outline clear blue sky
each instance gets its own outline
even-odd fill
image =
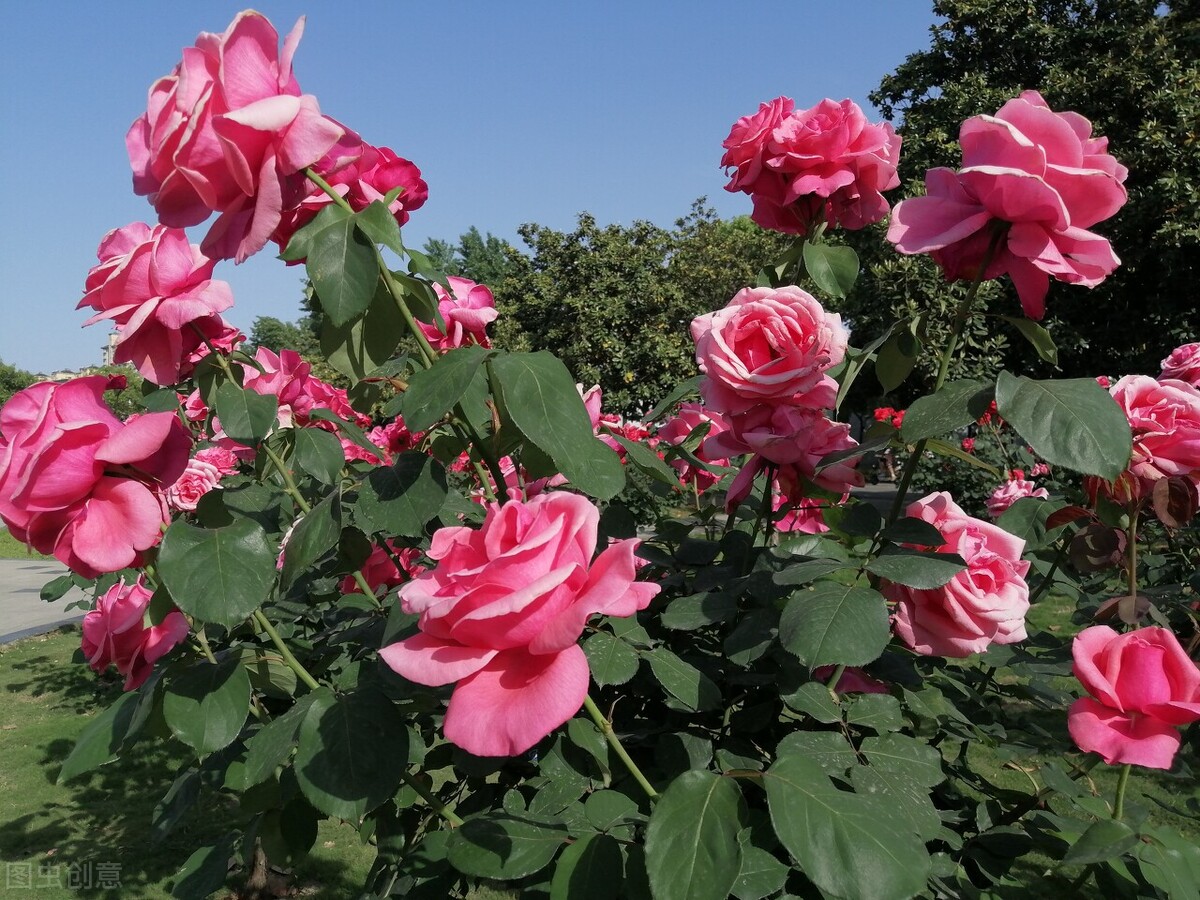
[[[790,95],[799,107],[846,96],[867,107],[866,95],[909,54],[927,46],[933,17],[928,0],[853,0],[844,3],[581,0],[524,2],[360,0],[353,4],[266,2],[259,6],[283,35],[306,12],[308,25],[294,65],[301,87],[318,98],[323,111],[417,163],[430,186],[430,199],[405,228],[406,243],[419,248],[428,237],[453,239],[473,225],[518,243],[516,227],[528,221],[566,230],[585,209],[603,223],[645,219],[668,226],[702,194],[726,217],[749,212],[749,198],[724,192],[720,145],[733,121],[774,96]],[[0,31],[0,119],[9,138],[0,143],[0,161],[6,182],[0,225],[0,360],[37,372],[97,363],[107,335],[103,323],[82,330],[86,314],[74,309],[101,236],[111,228],[154,217],[149,203],[133,194],[122,136],[144,107],[148,85],[169,71],[201,30],[222,32],[242,5],[230,2],[97,4],[49,1],[14,7]],[[222,262],[215,275],[232,283],[237,303],[227,317],[248,333],[255,316],[298,317],[301,272],[275,261],[271,246],[241,266]]]

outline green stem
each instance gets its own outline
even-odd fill
[[[299,490],[286,464],[276,451],[264,441],[261,446],[283,479],[286,491],[303,513],[307,514],[311,511],[311,507]]]
[[[458,827],[464,825],[464,820],[447,807],[422,785],[405,771],[401,770],[401,777],[405,784],[412,789],[439,815],[452,825]]]
[[[217,661],[212,651],[202,626],[194,632],[198,642],[206,658],[211,664],[216,665]]]
[[[288,665],[302,682],[313,691],[319,689],[320,685],[316,680],[295,657],[261,610],[255,610],[253,617],[259,626],[265,631]]]
[[[941,355],[933,393],[937,393],[943,386],[947,378],[954,353],[957,348],[980,287],[984,280],[984,275],[993,258],[1006,231],[997,229],[982,260],[977,274],[957,308],[949,339]],[[928,439],[921,439],[915,446],[904,467],[887,521],[890,526],[900,515],[909,486],[926,448]]]
[[[1126,763],[1122,766],[1116,791],[1115,801],[1112,818],[1119,821],[1123,818],[1125,794],[1131,770],[1131,764]]]
[[[1129,510],[1129,525],[1127,531],[1127,543],[1128,559],[1127,574],[1128,596],[1121,601],[1119,607],[1120,618],[1127,623],[1137,626],[1137,537],[1138,509],[1137,505],[1131,503]]]
[[[838,700],[839,698],[836,688],[847,667],[845,664],[838,664],[835,668],[831,676],[826,683],[829,691],[835,700]]]
[[[632,760],[616,735],[611,724],[603,715],[588,694],[584,702],[584,707],[611,747],[647,795],[653,802],[659,795],[636,764]]]

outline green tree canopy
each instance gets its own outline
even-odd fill
[[[30,386],[36,381],[33,374],[6,363],[0,360],[0,406],[5,403],[16,393]]]
[[[1094,229],[1110,239],[1123,265],[1093,291],[1052,282],[1046,322],[1059,347],[1061,374],[1071,376],[1157,370],[1158,362],[1171,348],[1200,334],[1200,311],[1193,299],[1200,243],[1200,3],[1189,0],[935,0],[934,10],[943,20],[932,29],[931,47],[908,57],[871,97],[887,119],[898,121],[903,138],[901,173],[905,195],[921,194],[924,171],[932,166],[959,166],[958,127],[965,118],[992,113],[1023,89],[1038,89],[1054,110],[1075,110],[1092,120],[1095,134],[1108,137],[1110,151],[1129,168],[1127,205],[1113,218]],[[881,228],[851,238],[869,271],[843,309],[866,333],[878,333],[898,311],[930,309],[934,331],[943,328],[953,306],[936,266],[926,258],[901,258],[879,243]],[[1013,331],[1006,341],[978,341],[957,375],[1006,359],[1010,367],[1047,370]],[[1020,315],[1015,293],[1006,279],[988,291],[983,308],[997,315]],[[921,371],[928,374],[933,367],[925,359]]]

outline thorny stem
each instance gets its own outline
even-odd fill
[[[933,393],[937,393],[943,386],[948,375],[952,359],[961,337],[988,267],[992,261],[1006,232],[997,228],[979,266],[978,272],[957,308],[949,339],[942,353]],[[890,526],[900,515],[909,486],[926,448],[928,439],[920,439],[906,461],[887,521]]]
[[[416,792],[425,802],[431,808],[454,827],[458,827],[464,824],[464,820],[447,807],[422,785],[405,771],[401,769],[401,777],[405,784]]]
[[[253,618],[266,633],[279,651],[286,663],[303,683],[312,690],[319,690],[320,684],[295,657],[261,610],[256,609],[253,614]]]
[[[611,725],[588,694],[584,701],[584,707],[609,744],[652,802],[657,799],[659,795],[636,764],[632,760],[616,735]]]

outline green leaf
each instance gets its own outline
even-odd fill
[[[199,796],[202,781],[199,769],[193,766],[185,769],[174,781],[166,794],[156,805],[152,815],[150,827],[150,841],[152,845],[157,845],[170,834],[186,814],[194,807]]]
[[[986,412],[994,394],[994,387],[981,380],[961,380],[946,384],[936,393],[919,398],[911,404],[905,414],[901,432],[904,442],[913,443],[922,439],[946,434],[976,421]]]
[[[246,618],[266,600],[276,579],[276,556],[262,528],[251,519],[238,519],[233,524],[215,529],[200,529],[178,519],[168,528],[159,550],[158,571],[173,600],[182,611],[202,621],[233,627]]]
[[[285,587],[293,584],[297,577],[337,545],[341,532],[341,513],[340,490],[335,489],[332,493],[300,518],[283,548],[283,565],[280,583]]]
[[[448,492],[445,471],[441,464],[426,454],[407,450],[398,456],[391,467],[379,467],[371,471],[362,485],[356,505],[356,519],[367,532],[387,532],[389,536],[400,535],[419,537],[424,533],[425,525],[437,515],[445,502]]]
[[[826,724],[841,722],[842,717],[840,709],[826,685],[815,681],[804,683],[792,693],[782,695],[781,698],[788,707],[810,716],[817,721]]]
[[[774,574],[773,579],[776,584],[783,585],[805,585],[831,574],[854,568],[843,561],[820,559],[803,561],[785,568]]]
[[[713,623],[727,620],[737,614],[738,606],[736,597],[720,592],[690,595],[673,600],[661,614],[660,621],[664,627],[675,630],[694,630]]]
[[[613,837],[603,834],[586,834],[574,843],[567,846],[558,859],[551,882],[550,891],[550,900],[614,900],[621,896],[623,863],[619,844]]]
[[[803,257],[806,270],[813,281],[822,291],[834,297],[843,298],[850,292],[857,278],[859,270],[859,263],[857,255],[851,247],[805,241],[803,248]]]
[[[120,746],[129,734],[140,695],[133,692],[123,693],[111,706],[101,712],[83,728],[56,779],[56,784],[61,784],[79,775],[90,771],[115,759]]]
[[[846,358],[841,366],[841,371],[836,375],[836,379],[839,383],[839,388],[835,404],[835,410],[840,410],[842,404],[850,389],[869,361],[876,358],[874,354],[891,336],[896,327],[902,323],[897,322],[890,325],[882,334],[861,350],[848,349]]]
[[[238,834],[227,834],[215,844],[202,847],[193,853],[175,875],[175,881],[171,891],[171,896],[180,900],[203,900],[223,887],[228,876],[230,860],[234,853],[238,838]]]
[[[869,796],[839,790],[816,762],[794,753],[780,756],[764,777],[770,815],[778,837],[806,875],[825,895],[860,900],[896,900],[913,896],[924,888],[931,864],[923,843],[906,826],[897,824],[893,809]]]
[[[590,825],[604,832],[615,825],[631,821],[641,821],[645,818],[639,811],[636,802],[624,794],[614,790],[598,790],[590,795],[585,802],[585,814]]]
[[[360,316],[370,305],[379,276],[374,247],[369,238],[359,230],[353,213],[331,204],[327,209],[338,209],[337,213],[329,213],[325,226],[313,234],[307,244],[307,271],[323,309],[334,325],[343,325]],[[289,256],[293,249],[289,243]]]
[[[573,486],[598,499],[611,499],[623,488],[625,477],[619,458],[615,452],[594,436],[588,414],[571,375],[561,361],[549,353],[542,351],[534,353],[509,354],[497,357],[492,364],[503,395],[503,403],[513,423],[527,439],[548,454]]]
[[[285,713],[270,721],[246,741],[247,753],[244,770],[244,787],[248,788],[265,780],[273,774],[275,769],[286,761],[297,741],[300,729],[311,705],[318,695],[310,693],[301,698]]]
[[[377,244],[381,244],[401,256],[405,253],[399,225],[392,213],[383,202],[376,200],[355,215],[359,229]]]
[[[876,575],[902,585],[924,590],[931,590],[945,585],[966,568],[966,562],[957,554],[934,552],[921,552],[903,548],[887,548],[878,556],[868,562],[865,569]]]
[[[779,634],[781,644],[805,665],[812,668],[828,665],[864,665],[878,658],[888,643],[890,632],[887,608],[883,597],[873,590],[820,581],[813,590],[796,592],[789,600],[782,613]]]
[[[1029,342],[1034,348],[1040,358],[1054,366],[1058,366],[1058,353],[1057,348],[1049,331],[1037,323],[1029,319],[1021,317],[999,316],[1005,321],[1013,325]]]
[[[469,387],[476,372],[492,352],[477,345],[469,345],[451,350],[438,358],[430,368],[414,373],[404,394],[400,406],[401,414],[408,428],[413,432],[426,430],[437,422],[457,404]]]
[[[672,487],[679,487],[680,483],[674,469],[670,466],[654,451],[642,443],[628,439],[618,434],[612,434],[611,437],[627,451],[628,457],[636,466],[650,477]]]
[[[327,318],[323,322],[320,338],[321,351],[335,369],[356,382],[377,371],[390,360],[406,330],[403,316],[390,292],[380,283],[376,288],[364,313],[339,324]]]
[[[337,436],[320,428],[299,428],[294,430],[294,459],[297,466],[324,484],[333,484],[338,481],[345,462],[344,452]]]
[[[741,868],[741,850],[738,834],[746,814],[745,803],[735,780],[702,770],[689,770],[677,777],[655,803],[646,831],[645,846],[647,870],[654,900],[725,900],[734,884]]]
[[[776,893],[784,887],[790,868],[766,851],[749,843],[750,829],[744,829],[739,836],[742,854],[742,860],[737,879],[732,889],[732,895],[740,900],[758,900]]]
[[[899,822],[904,823],[923,841],[929,841],[937,835],[942,825],[940,816],[931,798],[929,789],[908,778],[904,774],[875,767],[857,766],[851,770],[850,781],[857,793],[870,796],[894,811]]]
[[[1150,839],[1138,847],[1136,854],[1142,874],[1151,884],[1163,890],[1171,900],[1186,900],[1200,896],[1200,849],[1194,841],[1184,837],[1172,829],[1161,827],[1152,827],[1143,829],[1143,836]]]
[[[642,421],[648,423],[657,422],[670,409],[683,398],[694,395],[698,392],[699,386],[703,378],[703,375],[697,375],[678,384],[648,413],[643,417]]]
[[[864,738],[859,749],[874,768],[903,775],[910,780],[924,787],[932,787],[945,779],[941,757],[937,750],[920,740],[903,734],[889,734],[876,737]]]
[[[1091,824],[1079,839],[1069,848],[1062,861],[1062,865],[1082,865],[1102,862],[1123,855],[1138,843],[1138,834],[1123,822],[1111,819],[1101,819]]]
[[[370,441],[358,426],[341,418],[330,410],[322,408],[313,408],[309,414],[310,420],[318,420],[332,422],[344,437],[361,448],[366,450],[378,460],[384,460],[384,451]]]
[[[843,734],[833,731],[797,731],[789,734],[780,742],[775,756],[797,755],[816,762],[828,775],[840,777],[857,763],[857,756],[853,747]]]
[[[636,673],[640,663],[637,653],[622,640],[604,631],[598,631],[584,641],[583,647],[593,678],[599,686],[624,684],[630,680]]]
[[[905,723],[898,700],[890,695],[882,694],[861,694],[848,703],[847,721],[853,724],[880,732],[898,731]]]
[[[903,516],[885,528],[882,532],[882,537],[897,543],[907,543],[936,548],[945,544],[945,538],[937,528],[932,524],[913,517]]]
[[[1131,455],[1131,431],[1125,415],[1109,393],[1090,378],[1046,381],[1038,381],[1001,372],[997,380],[996,397],[999,412],[1033,448],[1034,452],[1052,464],[1066,467],[1080,473],[1113,480],[1125,469]]]
[[[916,363],[920,348],[920,342],[910,328],[898,330],[879,350],[875,367],[877,377],[886,394],[896,390],[908,377]]]
[[[1002,478],[1003,472],[976,456],[963,450],[958,446],[939,439],[929,438],[926,444],[927,451],[959,460],[972,466],[986,471],[998,479]]]
[[[251,692],[249,676],[236,655],[230,655],[215,665],[205,661],[198,662],[170,678],[165,687],[163,701],[163,714],[170,731],[181,741],[191,747],[202,757],[228,746],[237,738],[248,715]]]
[[[704,674],[669,650],[661,647],[648,652],[646,656],[655,677],[665,689],[691,711],[701,711],[714,708],[720,703],[721,697],[719,688]]]
[[[566,841],[568,835],[562,827],[504,814],[493,814],[470,819],[452,833],[448,842],[448,859],[453,868],[468,875],[499,880],[511,880],[526,877],[546,867]]]
[[[216,393],[215,411],[223,430],[228,437],[242,444],[255,445],[271,431],[277,420],[278,399],[272,395],[264,395],[242,388],[231,382],[226,382],[219,387]]]
[[[297,750],[293,766],[301,790],[310,803],[320,811],[356,823],[367,813],[387,800],[399,784],[408,759],[408,732],[394,706],[380,690],[368,687],[343,696],[335,696],[325,688],[318,690],[300,727]]]

